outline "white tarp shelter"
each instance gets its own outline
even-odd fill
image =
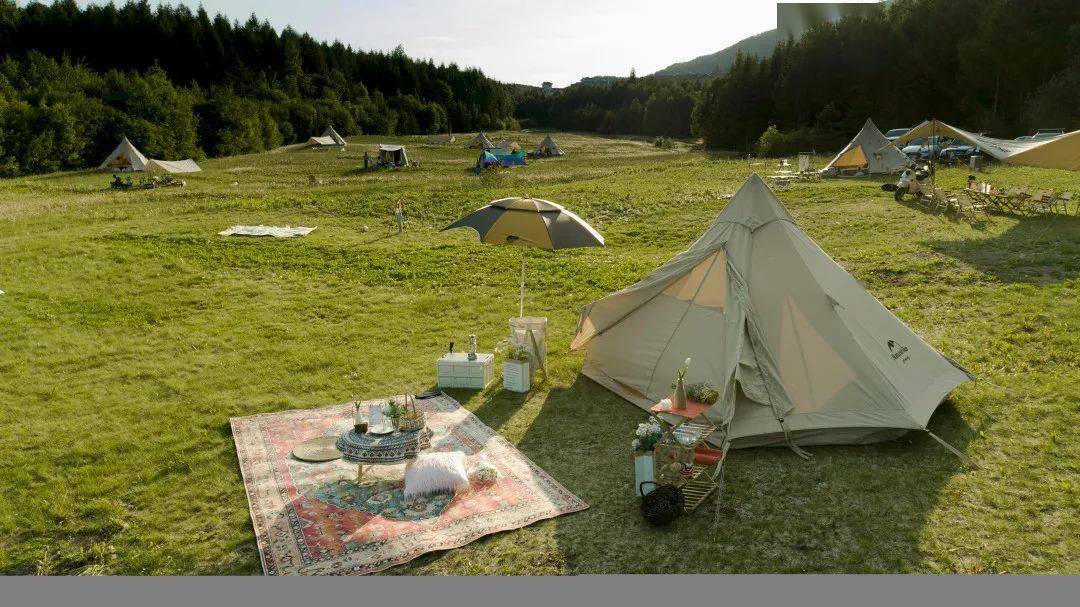
[[[802,231],[762,180],[752,174],[703,235],[690,248],[633,285],[584,307],[571,348],[586,351],[582,373],[644,409],[671,395],[673,379],[687,357],[693,359],[686,377],[687,384],[706,381],[716,386],[722,396],[706,414],[719,423],[728,423],[733,447],[773,445],[861,444],[894,438],[910,430],[925,430],[934,410],[954,388],[972,378],[964,369],[931,347],[871,295]]]
[[[380,144],[377,159],[377,165],[382,166],[408,166],[409,163],[406,150],[403,145],[387,144]]]
[[[828,171],[832,169],[838,172],[873,174],[895,173],[901,171],[911,163],[905,154],[892,144],[888,140],[870,119],[867,119],[859,133],[822,171]]]
[[[147,159],[125,136],[120,143],[99,166],[99,170],[130,171],[143,171],[147,163]]]
[[[160,171],[174,174],[181,173],[192,173],[201,171],[201,167],[192,159],[188,159],[173,161],[151,159],[147,161],[144,171]]]
[[[534,155],[539,156],[560,156],[564,154],[562,150],[554,141],[550,133],[549,133],[535,150]]]
[[[437,134],[433,135],[427,135],[426,138],[427,142],[435,144],[440,144],[453,143],[456,141],[456,137],[452,134]]]
[[[1022,141],[998,139],[965,131],[936,120],[928,120],[917,126],[893,143],[898,146],[913,140],[936,135],[958,139],[980,148],[981,152],[991,156],[1000,161],[1016,165],[1074,170],[1080,170],[1080,131],[1075,131],[1053,138],[1041,140],[1026,140]]]

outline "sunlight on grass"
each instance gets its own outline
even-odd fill
[[[955,392],[931,420],[931,429],[981,463],[972,471],[923,434],[876,445],[814,448],[814,462],[804,462],[782,448],[733,452],[719,523],[707,512],[684,518],[667,530],[644,524],[633,496],[629,437],[644,413],[579,375],[581,355],[567,350],[582,305],[639,279],[685,248],[707,228],[751,170],[773,170],[685,149],[661,150],[640,140],[557,135],[566,156],[480,178],[468,173],[476,154],[457,145],[433,146],[417,138],[354,137],[348,150],[274,153],[208,160],[184,189],[113,192],[104,174],[83,172],[0,180],[0,376],[0,447],[7,463],[0,475],[0,572],[67,574],[255,574],[261,571],[228,421],[233,416],[310,407],[431,387],[436,357],[476,332],[484,352],[505,337],[517,304],[518,250],[480,244],[472,231],[438,232],[451,221],[498,197],[529,194],[565,204],[605,235],[606,248],[533,253],[528,259],[528,312],[549,317],[549,381],[525,396],[490,388],[450,393],[589,505],[589,509],[418,559],[387,574],[491,574],[737,572],[1079,572],[1080,450],[1080,217],[991,217],[983,222],[960,221],[896,203],[870,179],[797,184],[777,194],[811,238],[914,330],[979,377]],[[1077,173],[996,166],[984,177],[999,185],[1024,184],[1080,192]],[[364,147],[388,141],[404,142],[421,167],[399,172],[359,173]],[[218,237],[231,224],[318,225],[307,238],[280,241]],[[390,210],[399,199],[407,205],[408,232],[396,235]],[[949,168],[939,174],[943,188],[962,188],[966,172]],[[543,133],[497,133],[530,147]]]

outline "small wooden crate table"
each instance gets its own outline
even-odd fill
[[[726,455],[728,444],[725,437],[723,449],[713,449],[708,446],[708,438],[718,430],[717,426],[704,415],[711,405],[687,400],[687,408],[680,410],[661,410],[659,403],[650,408],[650,413],[664,425],[669,428],[668,436],[681,429],[693,433],[696,437],[695,443],[686,446],[695,454],[691,474],[682,477],[674,484],[682,491],[684,498],[684,511],[689,512],[694,510],[719,488],[719,479]],[[678,418],[674,421],[669,421],[662,416],[666,414]]]
[[[438,388],[454,388],[483,389],[492,381],[494,376],[493,365],[494,355],[490,353],[476,353],[476,360],[468,360],[468,353],[446,353],[436,361]]]

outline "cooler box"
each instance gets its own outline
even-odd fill
[[[493,363],[494,355],[490,353],[477,353],[477,360],[469,361],[467,353],[449,353],[444,355],[436,361],[437,373],[438,388],[452,388],[483,389],[493,380]]]

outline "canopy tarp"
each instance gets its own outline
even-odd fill
[[[527,164],[524,152],[522,151],[506,153],[494,149],[490,151],[504,167],[522,166],[526,166]]]
[[[1075,131],[1053,138],[1041,140],[1004,140],[968,132],[936,120],[928,120],[917,126],[893,143],[898,146],[913,140],[934,136],[949,137],[963,141],[979,148],[981,152],[989,155],[1000,161],[1017,165],[1074,170],[1080,170],[1080,131]]]
[[[319,137],[311,137],[308,141],[309,144],[316,147],[340,147],[336,140],[332,137],[328,136],[321,136]]]
[[[686,358],[691,358],[686,383],[710,382],[722,396],[706,413],[716,423],[728,423],[733,447],[774,445],[861,444],[890,439],[912,429],[924,429],[936,408],[952,389],[970,379],[970,375],[915,334],[810,239],[760,178],[752,174],[703,235],[690,248],[633,285],[584,307],[571,348],[586,351],[582,373],[644,409],[671,395],[673,379]]]
[[[887,139],[870,119],[867,119],[859,133],[822,171],[833,169],[849,171],[854,170],[871,174],[894,173],[903,170],[911,161],[897,148],[891,145]]]
[[[171,173],[192,173],[201,171],[201,167],[192,159],[187,159],[174,161],[170,161],[155,159],[150,159],[146,164],[145,171],[159,171]]]
[[[101,170],[130,171],[140,171],[144,169],[147,163],[147,159],[125,136],[115,149],[111,152],[98,168]]]

